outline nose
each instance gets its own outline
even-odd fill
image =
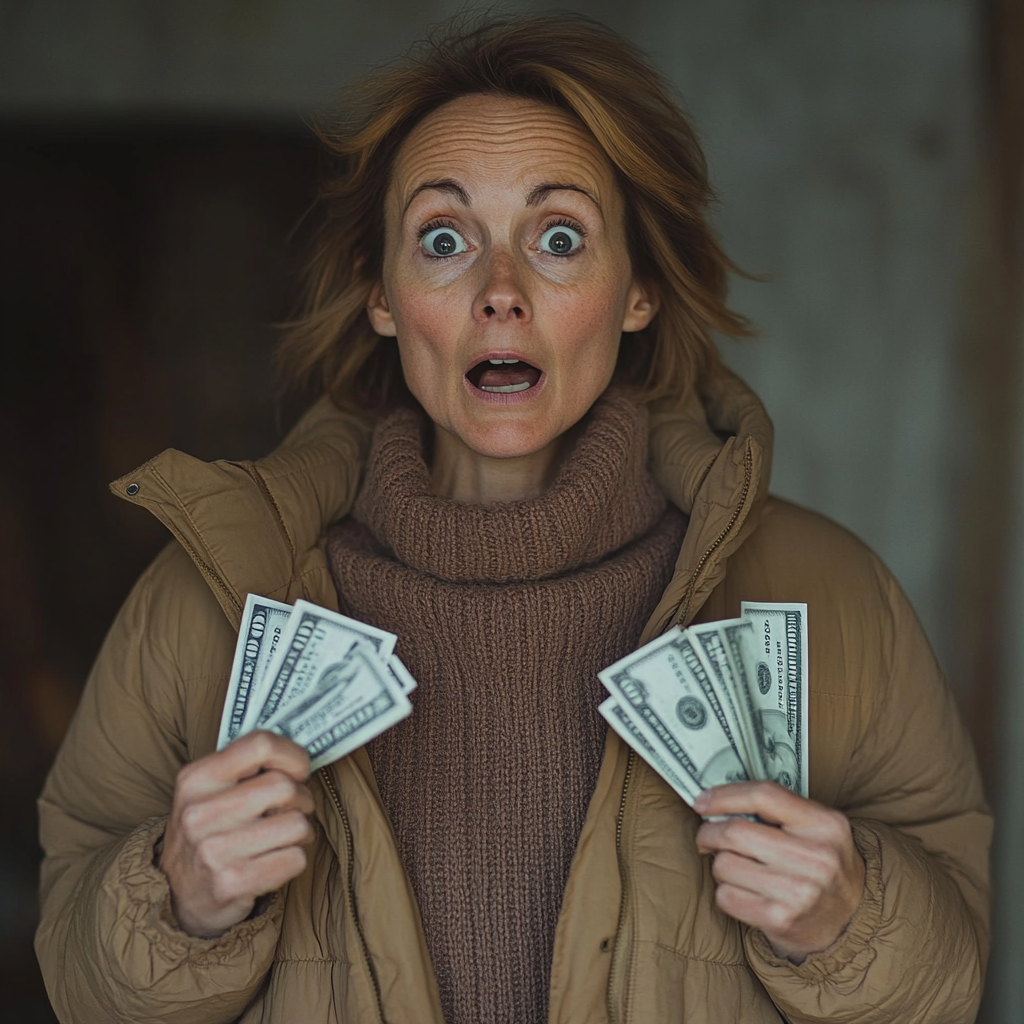
[[[484,267],[484,281],[474,301],[474,319],[481,321],[503,322],[528,321],[532,318],[532,311],[512,254],[507,252],[493,252]]]

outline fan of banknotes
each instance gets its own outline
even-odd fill
[[[806,604],[742,603],[741,618],[672,629],[598,674],[611,696],[598,708],[611,727],[691,805],[701,791],[723,783],[750,780],[772,780],[803,796],[808,796],[807,723],[808,713]]]
[[[295,741],[310,753],[312,771],[345,756],[410,714],[413,709],[407,696],[417,685],[394,651],[397,636],[300,599],[292,606],[249,594],[245,605],[218,737],[218,750],[245,733],[258,729],[273,731]]]
[[[740,619],[675,628],[598,674],[611,696],[598,708],[611,727],[689,803],[703,790],[720,783],[767,778],[807,796],[807,653],[806,604],[743,604]],[[291,738],[309,752],[313,771],[350,753],[412,713],[408,696],[417,684],[394,651],[397,636],[301,599],[292,606],[250,594],[246,601],[219,732],[218,750],[245,733],[262,728]]]

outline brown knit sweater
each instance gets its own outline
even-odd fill
[[[621,396],[609,394],[599,401],[552,487],[540,498],[498,505],[462,504],[433,496],[423,450],[424,420],[412,411],[398,411],[379,423],[354,515],[331,530],[327,552],[344,612],[398,634],[398,652],[418,681],[412,716],[372,742],[369,755],[418,902],[447,1024],[538,1024],[545,1022],[551,957],[562,893],[601,761],[606,727],[595,709],[605,695],[595,673],[633,649],[651,610],[667,584],[686,523],[681,513],[669,506],[646,470],[646,414]]]

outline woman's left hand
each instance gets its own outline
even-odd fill
[[[703,792],[693,806],[704,817],[723,815],[756,815],[768,825],[738,817],[702,823],[696,837],[698,852],[713,855],[712,873],[717,882],[716,903],[727,914],[763,931],[776,953],[797,963],[832,944],[848,924],[861,899],[865,876],[865,864],[853,841],[849,820],[843,813],[797,795],[770,781],[727,784]]]

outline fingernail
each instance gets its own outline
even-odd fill
[[[700,811],[704,810],[709,805],[710,799],[706,790],[698,795],[694,802],[694,809]]]

